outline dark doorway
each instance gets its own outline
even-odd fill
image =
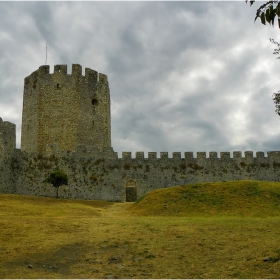
[[[135,202],[137,199],[137,191],[136,184],[133,180],[129,180],[126,184],[126,202]]]

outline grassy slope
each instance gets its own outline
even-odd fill
[[[262,217],[269,216],[279,216],[280,212],[280,184],[274,182],[252,181],[234,181],[230,182],[220,182],[192,184],[153,191],[133,205],[129,210],[133,213],[139,215],[152,215],[168,216],[172,215],[179,216],[191,216],[198,215],[207,216],[211,215],[256,216]]]
[[[223,183],[201,184],[165,189],[152,192],[138,203],[114,203],[95,201],[83,201],[9,195],[0,195],[0,278],[64,278],[104,278],[113,276],[121,278],[280,278],[280,219],[278,202],[279,188],[277,183],[241,181]],[[32,268],[27,267],[31,264]]]

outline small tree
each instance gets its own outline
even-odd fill
[[[46,178],[45,182],[51,183],[57,190],[57,193],[56,198],[58,198],[58,193],[59,187],[63,185],[67,185],[68,183],[68,176],[64,172],[60,170],[57,170],[53,172]]]

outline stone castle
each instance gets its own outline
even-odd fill
[[[83,77],[81,65],[72,64],[72,74],[67,74],[67,65],[54,65],[54,73],[50,75],[49,66],[42,66],[24,80],[24,90],[22,120],[21,149],[16,149],[16,142],[15,125],[0,118],[0,193],[8,193],[28,195],[56,197],[56,189],[44,181],[51,172],[59,169],[68,174],[70,184],[59,188],[59,196],[65,198],[117,201],[133,201],[155,189],[190,183],[235,180],[257,180],[280,181],[280,152],[268,152],[266,157],[263,152],[257,152],[255,156],[249,151],[243,153],[234,151],[232,157],[229,152],[221,152],[219,158],[216,152],[210,152],[207,158],[206,152],[200,152],[194,157],[192,152],[185,152],[183,158],[180,152],[174,152],[170,159],[167,152],[161,152],[158,158],[156,152],[149,152],[148,157],[144,157],[144,152],[137,152],[133,159],[130,152],[123,152],[120,159],[111,146],[110,94],[107,76],[87,68]]]

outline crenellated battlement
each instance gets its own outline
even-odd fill
[[[241,151],[237,151],[229,152],[220,152],[218,158],[218,152],[197,152],[195,157],[193,152],[183,152],[183,156],[181,152],[173,152],[171,157],[168,156],[168,152],[160,152],[158,157],[158,152],[149,152],[145,158],[145,153],[141,151],[135,153],[135,158],[138,159],[153,159],[151,160],[158,159],[199,159],[203,160],[204,159],[220,159],[224,160],[233,159],[258,159],[263,158],[276,159],[280,159],[280,151],[268,151],[266,158],[264,152],[259,152],[261,151],[256,152],[255,157],[253,151],[245,151],[243,155]],[[133,159],[131,152],[122,152],[122,156],[118,159]]]
[[[40,66],[38,70],[35,71],[25,78],[24,83],[24,87],[32,86],[35,90],[38,80],[47,80],[51,81],[53,76],[54,77],[61,80],[66,79],[69,81],[71,79],[75,80],[79,80],[86,83],[99,83],[103,85],[108,86],[108,80],[106,75],[98,72],[89,68],[85,68],[85,75],[82,75],[82,66],[78,64],[72,64],[72,70],[71,74],[67,74],[67,65],[54,65],[54,69],[53,73],[50,73],[50,66],[46,65]]]

